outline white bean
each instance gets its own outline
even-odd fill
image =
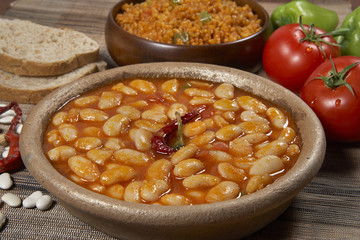
[[[234,97],[234,91],[235,89],[233,85],[229,83],[222,83],[222,84],[218,86],[215,90],[215,94],[218,98],[231,99]]]
[[[10,174],[5,172],[0,175],[0,188],[2,189],[6,189],[4,190],[10,189],[13,185],[13,180],[12,182],[11,176]]]
[[[286,115],[280,110],[276,108],[272,107],[271,106],[268,110],[267,108],[266,114],[270,120],[273,126],[277,128],[282,128],[286,126],[288,122]]]
[[[176,117],[175,113],[178,112],[182,117],[188,110],[188,108],[183,104],[179,103],[176,103],[172,104],[169,108],[168,113],[167,111],[167,116],[172,120],[176,119]]]
[[[12,117],[16,115],[15,111],[11,109],[8,110],[1,114],[1,117],[10,116]]]
[[[23,124],[17,124],[15,128],[16,133],[19,134],[21,133],[23,126]]]
[[[136,148],[141,151],[146,151],[150,149],[151,147],[151,140],[153,136],[153,134],[149,131],[145,129],[137,129],[134,136],[134,140]]]
[[[217,110],[230,111],[236,111],[240,108],[235,100],[225,99],[221,99],[219,100],[218,100],[213,104],[214,108],[219,109]]]
[[[140,194],[143,200],[151,202],[156,200],[159,199],[162,194],[169,190],[170,187],[167,182],[166,182],[162,180],[144,180],[142,185]]]
[[[12,193],[6,193],[2,196],[1,200],[7,204],[12,207],[18,207],[20,206],[22,202],[19,196],[16,195]]]
[[[22,203],[23,207],[28,208],[32,208],[36,207],[36,203],[43,195],[41,191],[35,191],[26,198],[24,199]]]
[[[205,164],[201,161],[197,159],[193,158],[189,158],[191,159],[186,159],[181,161],[177,164],[175,166],[173,170],[173,174],[178,177],[187,177],[199,172],[205,169]]]
[[[116,114],[110,118],[104,123],[103,128],[104,133],[108,136],[116,136],[118,135],[126,130],[127,130],[128,124],[130,123],[130,119],[127,117],[121,114]]]
[[[171,156],[171,161],[174,165],[185,159],[188,159],[194,157],[199,149],[195,144],[189,144],[182,148],[181,148]]]
[[[243,111],[240,115],[240,119],[247,122],[249,121],[260,122],[268,124],[269,122],[268,120],[262,117],[253,111],[251,110],[245,110],[247,111]]]
[[[211,150],[210,149],[209,154],[211,158],[212,159],[218,162],[230,162],[232,160],[232,156],[228,153],[220,150]]]
[[[249,171],[249,174],[253,176],[256,175],[262,175],[274,173],[279,171],[283,169],[284,167],[284,165],[282,161],[278,156],[270,155],[269,155],[256,160],[252,166]]]
[[[13,118],[13,116],[6,116],[2,117],[2,115],[0,119],[0,124],[8,124],[6,125],[11,124],[11,122]]]
[[[2,158],[6,158],[8,155],[9,151],[8,150],[4,150],[2,153]]]
[[[114,157],[116,161],[126,164],[128,164],[138,166],[143,166],[147,164],[150,160],[150,157],[143,153],[136,150],[130,149],[119,149],[114,153]]]
[[[234,139],[240,135],[241,133],[242,135],[242,130],[240,126],[230,124],[232,125],[228,125],[221,128],[216,132],[216,138],[223,141],[230,141]]]
[[[193,189],[194,188],[203,188],[212,187],[216,185],[221,181],[219,177],[212,175],[203,173],[203,174],[194,175],[187,177],[183,180],[183,185],[184,187]]]
[[[229,181],[224,181],[210,189],[205,198],[206,202],[216,202],[234,199],[239,195],[240,191],[240,187],[237,183]]]
[[[125,201],[130,202],[140,202],[141,200],[140,192],[141,190],[142,182],[138,181],[133,181],[135,182],[132,182],[125,188],[123,197]]]
[[[44,211],[49,209],[52,204],[52,198],[48,195],[44,195],[39,198],[41,199],[38,199],[36,203],[36,207],[40,210]]]
[[[255,156],[259,158],[269,155],[274,155],[279,156],[286,152],[288,145],[287,143],[281,140],[275,140],[260,148],[255,154]]]

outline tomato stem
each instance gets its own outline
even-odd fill
[[[309,41],[315,43],[319,48],[323,54],[325,58],[327,58],[326,54],[322,47],[321,43],[325,43],[326,44],[335,46],[339,46],[339,44],[333,43],[330,42],[323,39],[323,37],[328,36],[338,35],[342,35],[346,30],[346,29],[340,31],[335,31],[327,33],[320,34],[316,34],[316,29],[314,24],[312,22],[309,26],[307,30],[306,31],[302,22],[302,16],[300,16],[299,19],[299,23],[300,27],[305,35],[306,36],[298,41],[302,42],[305,41]]]
[[[354,63],[345,67],[342,71],[338,72],[335,65],[330,56],[330,61],[332,65],[332,71],[329,71],[327,76],[320,75],[320,77],[317,77],[310,80],[311,81],[315,79],[319,79],[323,80],[326,86],[332,89],[336,89],[338,87],[343,86],[347,87],[354,97],[356,95],[355,94],[350,84],[345,81],[347,77],[348,72],[358,64],[360,63],[360,61]]]

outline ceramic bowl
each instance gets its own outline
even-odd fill
[[[196,46],[166,44],[152,41],[136,36],[125,31],[115,22],[114,18],[121,10],[122,5],[126,3],[138,3],[144,0],[120,0],[110,11],[108,15],[105,27],[105,38],[108,51],[113,60],[120,66],[124,65],[142,63],[171,61],[184,62],[194,62],[214,64],[238,68],[246,71],[255,72],[261,68],[262,51],[267,38],[269,26],[269,16],[265,9],[255,1],[251,0],[236,0],[238,5],[248,4],[261,19],[263,28],[258,32],[251,36],[234,42],[219,44]]]
[[[20,150],[25,165],[33,177],[46,189],[55,196],[67,211],[85,222],[110,235],[124,240],[151,239],[170,239],[174,240],[183,239],[238,239],[251,234],[273,221],[286,210],[294,197],[300,191],[310,182],[317,173],[322,164],[324,157],[326,144],[323,129],[318,119],[311,109],[298,97],[283,87],[257,75],[231,68],[207,64],[171,62],[173,63],[160,63],[140,64],[121,67],[90,75],[52,92],[34,107],[25,122],[20,139]],[[46,157],[42,148],[43,136],[50,118],[61,106],[74,97],[82,94],[90,90],[116,81],[120,81],[129,78],[183,78],[200,79],[219,82],[229,82],[242,89],[274,103],[290,111],[293,116],[302,140],[302,151],[295,165],[287,173],[265,188],[254,193],[232,200],[214,203],[185,206],[164,206],[133,203],[113,199],[86,189],[74,183],[58,173]]]

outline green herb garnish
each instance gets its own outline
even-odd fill
[[[181,4],[181,0],[171,0],[172,5],[180,5]]]
[[[188,33],[186,31],[182,33],[176,33],[174,34],[174,38],[173,40],[174,44],[177,44],[177,40],[179,39],[184,43],[188,41],[189,39]]]
[[[203,24],[204,24],[211,21],[211,14],[210,16],[209,12],[205,11],[202,12],[198,15],[200,16],[200,20],[202,23]]]
[[[188,89],[186,88],[191,88],[192,87],[190,83],[188,83],[184,84],[181,88],[183,90]]]
[[[183,128],[182,120],[179,112],[175,112],[175,114],[177,121],[177,127],[178,125],[177,132],[177,139],[174,145],[173,146],[174,149],[179,149],[185,145],[184,143]]]

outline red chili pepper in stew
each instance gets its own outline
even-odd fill
[[[152,139],[151,144],[152,148],[158,153],[166,155],[168,155],[172,153],[177,151],[178,149],[170,147],[166,142],[166,137],[168,136],[178,129],[178,124],[176,118],[173,122],[167,125],[162,128],[156,133]],[[181,121],[183,125],[193,120],[198,116],[207,108],[204,104],[181,117]]]
[[[15,114],[11,122],[11,124],[8,130],[5,134],[5,138],[8,143],[10,148],[7,157],[0,160],[0,173],[2,173],[8,171],[16,170],[22,166],[22,162],[19,149],[19,134],[16,133],[16,125],[20,122],[22,115],[22,111],[19,106],[17,102],[12,102],[8,105],[3,107],[0,107],[0,114],[1,114],[7,111],[12,108],[14,108]]]

